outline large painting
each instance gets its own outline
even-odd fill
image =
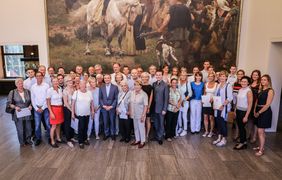
[[[49,50],[50,64],[56,68],[62,66],[70,71],[75,65],[79,64],[85,67],[99,63],[102,65],[105,71],[110,71],[112,63],[117,61],[124,65],[131,67],[142,66],[145,70],[151,63],[161,67],[164,63],[170,66],[186,66],[190,72],[193,66],[200,66],[204,60],[210,60],[216,69],[221,68],[227,68],[236,62],[241,3],[240,0],[46,0],[48,23]],[[180,8],[182,15],[174,12],[181,12],[176,8]]]

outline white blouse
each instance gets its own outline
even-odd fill
[[[209,88],[208,86],[209,82],[207,82],[205,86],[206,87],[205,91],[207,96],[210,96],[212,98],[216,93],[217,87],[217,83],[215,83],[213,88]],[[211,107],[211,103],[210,103],[205,106],[206,107]]]
[[[87,91],[84,93],[79,90],[75,91],[71,99],[75,101],[75,114],[78,116],[89,116],[91,112],[91,103],[93,100],[92,93],[89,91]]]
[[[247,93],[251,91],[252,90],[248,87],[244,88],[242,88],[238,91],[237,100],[237,104],[236,106],[238,110],[247,111],[248,107],[248,100]]]
[[[56,90],[55,91],[53,87],[52,87],[47,90],[47,94],[46,99],[50,99],[51,101],[51,105],[58,106],[62,106],[63,104],[63,96],[62,89],[60,88],[58,88],[58,93]]]

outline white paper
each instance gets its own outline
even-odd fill
[[[122,119],[128,119],[128,115],[125,114],[127,113],[122,113],[118,116]]]
[[[73,120],[72,118],[71,123],[71,128],[73,128],[75,132],[78,132],[78,121],[80,121],[76,118]]]
[[[213,96],[213,108],[217,110],[219,110],[222,105],[223,105],[221,99],[221,97],[219,96]]]
[[[203,95],[202,98],[203,107],[211,107],[211,103],[210,102],[211,96],[209,95]]]
[[[28,117],[26,116],[31,116],[31,110],[30,112],[29,108],[22,108],[21,111],[15,111],[16,113],[17,118]]]
[[[125,107],[121,107],[121,111],[119,117],[122,119],[128,119],[127,111],[126,111]]]

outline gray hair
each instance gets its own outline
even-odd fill
[[[24,81],[23,78],[17,78],[15,79],[15,83],[16,87],[17,85],[21,80],[23,82]]]

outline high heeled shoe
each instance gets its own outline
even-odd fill
[[[260,150],[254,154],[258,157],[259,157],[263,155],[264,155],[264,150]]]

